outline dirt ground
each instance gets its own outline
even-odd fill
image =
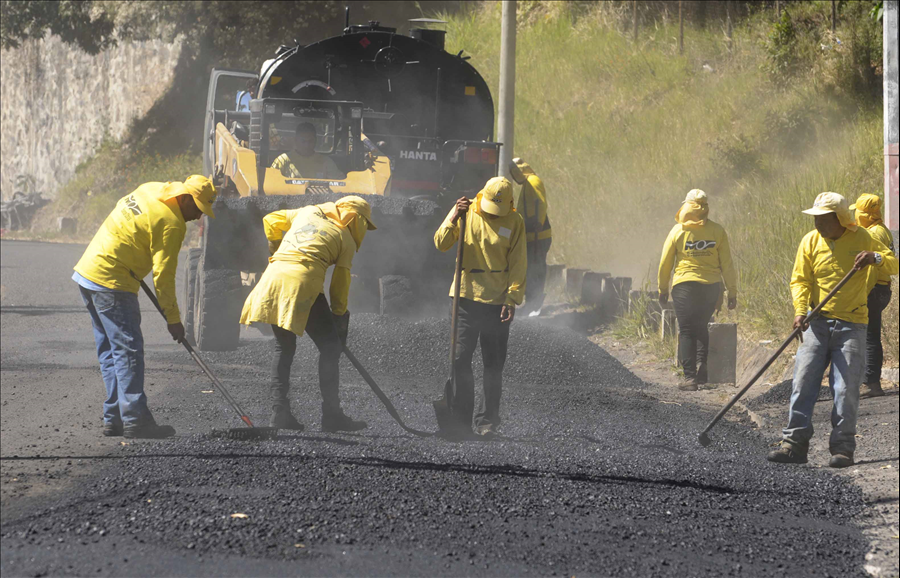
[[[713,446],[700,449],[695,438],[727,391],[682,397],[641,368],[610,343],[604,350],[580,333],[525,319],[514,322],[504,379],[502,436],[496,440],[453,443],[410,435],[397,428],[350,365],[342,362],[342,401],[348,413],[370,424],[356,435],[320,432],[315,352],[308,339],[298,341],[291,398],[297,416],[309,429],[257,444],[210,438],[211,429],[239,426],[232,412],[185,353],[172,343],[148,301],[142,299],[147,357],[147,392],[158,422],[174,424],[180,435],[166,441],[130,441],[99,436],[102,392],[88,317],[68,276],[84,247],[3,241],[0,369],[3,405],[0,444],[0,568],[4,576],[83,575],[365,575],[834,576],[865,575],[867,566],[891,573],[873,544],[883,528],[873,511],[896,521],[896,476],[892,493],[865,484],[876,470],[885,476],[897,471],[897,394],[863,407],[885,406],[884,412],[865,416],[860,434],[875,439],[860,448],[858,474],[829,471],[818,452],[808,467],[786,468],[766,463],[764,453],[777,436],[779,407],[761,429],[741,414],[717,427]],[[431,405],[446,378],[446,318],[408,321],[358,313],[352,317],[350,343],[412,427],[434,430]],[[203,355],[254,419],[265,422],[268,410],[265,391],[273,355],[270,340],[252,331],[243,334],[238,351]]]

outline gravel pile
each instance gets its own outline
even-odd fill
[[[65,547],[85,554],[115,544],[132,559],[164,549],[187,559],[164,569],[171,575],[193,573],[189,561],[201,558],[222,574],[237,573],[236,558],[288,563],[276,573],[334,575],[514,575],[717,576],[736,575],[844,576],[860,573],[867,545],[851,520],[863,507],[858,491],[838,478],[810,467],[780,467],[764,462],[767,440],[733,422],[718,425],[711,448],[699,448],[695,437],[711,416],[697,408],[660,403],[642,394],[643,383],[602,350],[572,332],[518,320],[513,327],[504,393],[502,438],[491,442],[452,443],[409,436],[396,427],[351,368],[344,368],[342,396],[347,412],[371,424],[357,436],[319,433],[314,349],[307,338],[300,341],[295,363],[294,412],[310,429],[272,441],[247,443],[190,435],[160,442],[140,442],[122,447],[121,457],[78,495],[45,506],[37,516],[2,525],[4,557]],[[447,320],[435,319],[412,322],[357,314],[351,322],[351,345],[414,427],[434,428],[431,404],[447,374]],[[253,415],[265,415],[264,383],[272,356],[268,340],[249,340],[236,352],[206,356]],[[178,416],[188,416],[199,431],[222,426],[229,411],[217,396],[172,389]],[[101,559],[84,554],[66,568],[47,556],[39,570],[52,574],[114,574]]]

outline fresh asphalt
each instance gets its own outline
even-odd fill
[[[212,428],[239,427],[239,421],[183,350],[172,342],[149,302],[142,298],[147,355],[147,392],[158,422],[174,424],[180,435],[172,440],[129,442],[100,436],[100,411],[103,394],[88,317],[69,278],[83,246],[2,241],[1,371],[2,379],[2,516],[0,566],[3,576],[84,575],[102,576],[341,575],[853,576],[863,574],[867,542],[852,520],[864,508],[861,493],[844,478],[817,468],[776,466],[763,460],[769,441],[743,423],[726,421],[713,431],[714,445],[701,449],[695,437],[711,416],[699,407],[661,403],[643,392],[646,386],[603,350],[574,333],[518,319],[513,326],[504,386],[502,439],[459,443],[411,436],[395,425],[348,362],[341,367],[344,410],[371,426],[355,436],[320,432],[314,348],[302,338],[295,362],[292,395],[295,413],[308,429],[266,442],[236,442],[209,437]],[[446,378],[448,322],[442,318],[413,322],[358,313],[352,317],[350,346],[414,428],[434,429],[432,402]],[[265,425],[268,366],[273,357],[269,340],[254,330],[245,333],[238,351],[204,356],[254,418]]]

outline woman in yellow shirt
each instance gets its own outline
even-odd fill
[[[662,305],[668,304],[670,279],[674,270],[671,294],[679,326],[678,349],[678,361],[684,372],[685,381],[678,389],[695,390],[707,381],[707,360],[709,345],[708,323],[721,302],[723,281],[728,293],[728,309],[736,308],[737,276],[731,256],[727,235],[722,226],[710,220],[707,195],[703,190],[695,189],[689,192],[676,216],[676,224],[670,232],[664,244],[658,275],[659,300]]]

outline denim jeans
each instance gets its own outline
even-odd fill
[[[859,401],[859,391],[866,365],[866,325],[820,317],[813,320],[803,335],[803,339],[796,356],[788,425],[783,431],[784,441],[804,453],[808,450],[809,442],[813,434],[812,416],[824,374],[830,363],[829,384],[835,398],[831,416],[832,428],[829,445],[832,454],[855,452],[855,439]]]
[[[83,301],[91,317],[101,374],[105,384],[107,397],[104,403],[103,419],[105,424],[124,425],[143,423],[153,420],[144,391],[144,343],[140,326],[141,316],[137,294],[118,291],[93,291],[79,286]]]

